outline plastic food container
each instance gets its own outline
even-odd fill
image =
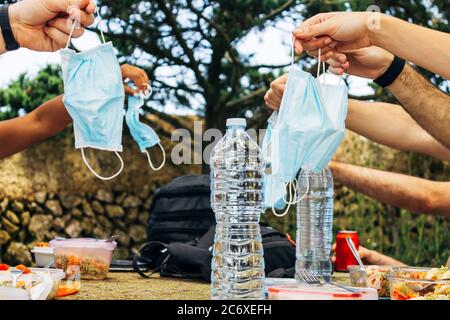
[[[4,271],[0,272],[0,300],[39,300],[52,299],[54,296],[62,278],[64,278],[64,274],[63,270],[34,268],[28,268],[32,272],[28,274],[22,274],[18,279],[18,283],[22,283],[19,288],[12,287],[12,277],[9,271]]]
[[[75,238],[73,239],[55,239],[50,242],[50,245],[54,250],[55,267],[63,269],[68,279],[78,279],[81,275],[81,279],[92,279],[101,280],[106,279],[113,252],[117,245],[115,241],[111,241],[83,238]]]
[[[389,281],[387,277],[387,273],[393,268],[391,266],[373,265],[368,265],[362,268],[358,265],[352,265],[348,266],[349,274],[350,279],[353,286],[358,287],[365,287],[377,289],[379,297],[390,298]]]
[[[40,274],[46,274],[50,276],[52,280],[53,284],[50,292],[47,297],[47,300],[52,299],[55,297],[57,291],[60,286],[62,279],[66,278],[65,277],[65,274],[63,270],[59,269],[41,268],[28,268],[31,272],[39,275]]]
[[[31,251],[34,255],[37,267],[44,267],[48,268],[52,266],[54,263],[53,248],[49,247],[34,247]]]
[[[393,267],[391,271],[388,274],[390,285],[391,300],[450,300],[450,270],[444,267],[440,268],[399,267]]]
[[[360,292],[355,292],[355,293],[330,285],[314,286],[303,284],[288,284],[284,285],[274,286],[268,288],[268,296],[270,300],[378,300],[377,290],[370,288],[354,288],[356,289],[360,289]]]

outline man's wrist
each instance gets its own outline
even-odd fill
[[[385,39],[389,33],[391,22],[393,18],[391,16],[384,14],[378,14],[379,20],[369,26],[368,24],[368,34],[371,45],[379,47],[384,48],[383,45]]]

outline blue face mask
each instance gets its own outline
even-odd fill
[[[122,134],[124,110],[124,91],[120,67],[111,42],[105,43],[95,48],[79,53],[68,48],[70,37],[66,48],[61,50],[61,64],[64,83],[64,96],[63,101],[69,113],[73,120],[75,140],[75,148],[81,149],[83,159],[88,168],[100,179],[109,180],[119,175],[124,166],[123,161],[118,152],[122,152]],[[117,173],[109,177],[102,177],[93,170],[87,161],[84,154],[84,148],[92,148],[114,152],[120,160],[121,166]]]
[[[129,128],[131,134],[133,138],[139,146],[141,152],[146,153],[150,167],[154,170],[159,170],[164,166],[165,162],[165,152],[155,131],[151,127],[139,121],[139,112],[144,104],[144,100],[142,96],[128,96],[128,109],[126,113],[126,122]],[[155,167],[152,162],[149,154],[146,149],[154,146],[158,144],[161,149],[163,153],[163,160],[160,166],[156,168]]]
[[[279,209],[288,204],[287,208],[281,215],[286,214],[290,205],[298,202],[309,192],[309,186],[307,186],[305,194],[296,200],[296,188],[294,183],[298,172],[301,168],[307,171],[320,171],[327,165],[343,138],[345,127],[345,120],[347,109],[347,93],[345,85],[330,86],[322,87],[318,79],[313,78],[310,74],[292,65],[282,100],[279,113],[275,120],[271,116],[263,143],[262,148],[266,161],[270,163],[270,167],[265,177],[264,189],[265,206],[272,209],[273,213],[279,216],[274,209]],[[323,90],[327,90],[327,96],[323,95]],[[288,192],[290,201],[285,198]]]

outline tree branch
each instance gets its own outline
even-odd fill
[[[164,13],[168,23],[172,28],[173,33],[189,60],[189,64],[194,73],[196,78],[200,85],[204,88],[205,92],[209,92],[209,88],[205,80],[202,75],[197,62],[194,56],[193,52],[188,46],[185,40],[177,22],[170,9],[168,8],[169,4],[166,5],[166,2],[162,0],[157,0],[158,3],[161,9]]]
[[[224,106],[229,109],[239,108],[241,109],[253,104],[258,100],[262,98],[266,92],[267,88],[263,87],[262,87],[258,89],[241,98],[229,102]]]

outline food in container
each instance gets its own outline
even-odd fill
[[[13,279],[10,272],[12,268],[8,268],[7,270],[0,271],[0,300],[36,300],[53,299],[62,279],[66,276],[62,270],[54,269],[32,268],[28,268],[22,265],[20,265],[14,268],[25,271],[19,276],[15,287],[13,287]]]
[[[392,300],[450,300],[450,271],[447,267],[435,268],[403,267],[393,267],[387,276],[390,283],[390,295]]]
[[[393,268],[389,266],[375,265],[368,265],[363,268],[358,265],[352,265],[348,266],[349,274],[352,285],[356,287],[367,287],[377,289],[379,297],[390,297],[389,288],[389,281],[387,278],[387,273]]]
[[[353,288],[356,289],[360,289],[360,292],[351,292],[344,289],[333,286],[329,284],[325,284],[320,286],[303,284],[284,284],[280,285],[272,286],[268,288],[268,296],[270,300],[378,300],[377,290],[370,288]]]
[[[66,274],[66,277],[70,279],[81,276],[81,279],[92,279],[101,280],[106,278],[112,257],[113,251],[117,245],[115,241],[110,241],[82,238],[76,238],[72,239],[54,239],[49,243],[54,250],[55,267],[63,269]]]
[[[31,251],[34,255],[37,267],[51,267],[54,263],[53,248],[49,247],[41,246],[35,246]]]

